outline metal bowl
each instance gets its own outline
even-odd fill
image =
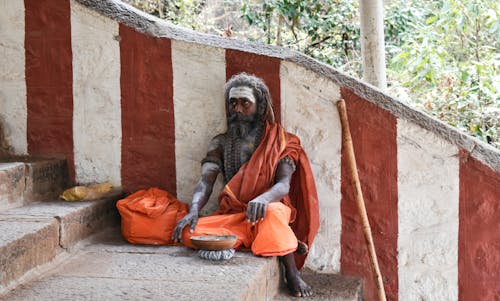
[[[214,251],[221,250],[226,250],[231,249],[235,244],[238,236],[232,235],[225,235],[221,236],[213,235],[208,235],[206,236],[194,236],[190,238],[191,242],[199,249],[204,250]]]

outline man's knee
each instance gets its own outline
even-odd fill
[[[280,202],[273,202],[275,203],[270,203],[267,207],[266,214],[266,218],[275,219],[273,218],[283,219],[287,220],[287,223],[289,221],[291,212],[291,209],[287,206]]]

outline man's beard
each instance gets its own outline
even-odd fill
[[[259,119],[257,113],[253,114],[255,115],[248,116],[238,113],[232,113],[228,118],[228,131],[231,137],[242,138],[246,137],[250,133],[252,129],[256,128],[257,123]]]

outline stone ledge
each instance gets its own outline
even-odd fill
[[[351,277],[335,274],[317,273],[309,269],[305,269],[301,272],[302,276],[307,283],[313,287],[313,296],[306,299],[312,299],[316,301],[359,301],[363,299],[362,282],[359,278]],[[281,301],[300,300],[303,298],[291,297],[286,288],[282,286],[278,294],[273,299],[273,301]]]
[[[0,294],[28,271],[50,261],[58,254],[71,247],[84,238],[109,226],[115,226],[119,224],[119,217],[115,205],[117,200],[122,196],[122,192],[116,191],[106,199],[95,201],[70,203],[62,201],[43,202],[33,203],[20,207],[10,209],[0,212],[0,269]]]
[[[68,171],[66,160],[53,158],[16,157],[13,157],[8,159],[3,159],[0,162],[0,210],[4,210],[12,208],[19,207],[31,202],[46,201],[56,199],[67,185]]]
[[[24,192],[26,188],[25,176],[26,170],[25,164],[21,163],[11,162],[6,163],[0,163],[0,210],[3,210],[23,205]]]
[[[43,300],[113,300],[271,300],[278,288],[278,263],[276,258],[268,258],[256,257],[249,253],[237,252],[232,259],[222,262],[213,262],[200,259],[195,251],[182,247],[131,245],[122,239],[119,229],[115,227],[107,230],[78,245],[80,249],[68,260],[43,278],[23,286],[6,296],[7,300],[29,300],[37,298]],[[270,275],[275,279],[269,279]]]
[[[59,251],[59,225],[56,219],[35,219],[31,220],[0,220],[0,293],[6,289],[11,283],[15,281],[31,269],[37,266],[53,259]]]

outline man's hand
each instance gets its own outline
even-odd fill
[[[246,214],[246,220],[252,224],[253,225],[258,222],[264,218],[266,214],[267,208],[269,202],[258,197],[248,203]]]
[[[198,220],[198,211],[194,210],[192,211],[191,211],[185,216],[180,220],[179,220],[173,233],[172,240],[175,242],[180,242],[181,240],[182,232],[184,228],[188,225],[190,225],[190,232],[193,233],[197,224]]]

